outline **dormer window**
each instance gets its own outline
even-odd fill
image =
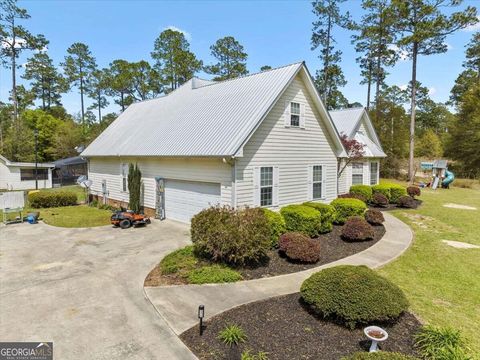
[[[293,127],[299,127],[300,125],[300,117],[301,113],[300,108],[300,104],[295,102],[291,102],[290,105],[290,126]]]

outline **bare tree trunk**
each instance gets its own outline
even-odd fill
[[[418,43],[414,41],[413,45],[412,58],[412,71],[411,110],[410,132],[409,151],[409,159],[408,178],[410,183],[413,183],[415,175],[414,172],[414,148],[415,126],[416,104],[416,72],[418,49]]]
[[[326,50],[325,54],[324,65],[324,87],[323,85],[324,91],[324,103],[328,110],[328,105],[327,103],[328,99],[328,95],[327,86],[329,80],[328,75],[329,59],[330,51],[329,46],[330,48],[330,44],[331,22],[331,16],[329,13],[328,17],[327,38]]]
[[[14,48],[15,46],[15,35],[13,38],[13,46],[11,59],[12,65],[12,92],[13,112],[14,120],[17,120],[18,112],[17,92],[16,91],[16,62],[15,53],[16,53]]]
[[[84,112],[84,106],[83,89],[83,76],[81,76],[80,79],[80,85],[81,103],[81,109],[82,123],[83,127],[85,125]]]
[[[371,60],[367,60],[369,61],[368,70],[368,77],[367,96],[367,104],[366,108],[368,112],[370,108],[371,87],[372,79],[372,64]]]
[[[98,107],[99,123],[103,122],[102,121],[101,108],[101,94],[99,90],[98,92]]]

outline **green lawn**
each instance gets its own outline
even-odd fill
[[[446,245],[442,240],[451,240],[480,245],[480,191],[453,187],[449,190],[422,190],[421,198],[424,202],[419,209],[405,211],[397,210],[392,213],[411,226],[415,234],[414,242],[410,249],[398,260],[382,268],[380,272],[396,283],[406,292],[411,304],[411,310],[427,323],[440,326],[451,326],[461,330],[470,343],[472,354],[480,354],[480,249],[457,249]],[[474,211],[442,207],[448,203],[465,205],[478,208]]]

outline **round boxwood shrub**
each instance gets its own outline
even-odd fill
[[[332,318],[353,329],[357,325],[369,324],[397,319],[408,307],[408,302],[402,290],[396,285],[365,266],[358,266],[344,265],[325,269],[312,275],[304,281],[301,287],[301,295],[304,302],[310,306],[314,312],[325,318]]]
[[[367,197],[361,194],[355,193],[348,193],[344,194],[338,195],[338,198],[342,198],[357,199],[363,202],[367,203]]]
[[[307,263],[314,263],[318,261],[320,257],[320,245],[319,241],[314,240],[301,233],[293,232],[283,234],[280,238],[279,243],[279,247],[280,251],[284,253],[290,260]]]
[[[371,186],[365,185],[352,185],[350,188],[349,192],[352,194],[359,194],[363,196],[366,200],[367,202],[370,201],[373,193]]]
[[[407,195],[400,197],[397,202],[397,205],[400,207],[405,208],[409,208],[413,209],[417,207],[417,203],[416,203],[415,199]]]
[[[307,202],[303,204],[303,205],[312,207],[319,211],[321,224],[320,229],[320,233],[327,233],[333,231],[333,222],[335,218],[336,212],[334,207],[328,204],[313,202]]]
[[[378,193],[382,194],[383,195],[387,198],[388,201],[390,201],[391,195],[390,185],[386,184],[378,184],[373,186],[372,185],[372,190],[373,194]]]
[[[376,206],[381,207],[387,207],[389,203],[388,198],[383,194],[379,192],[372,194],[372,198],[371,203]]]
[[[271,248],[275,248],[278,246],[278,242],[280,235],[284,234],[286,231],[285,221],[281,214],[278,212],[273,211],[269,209],[263,208],[262,209],[267,219],[270,231]]]
[[[311,237],[316,237],[320,233],[321,223],[321,219],[319,211],[311,207],[303,205],[291,205],[281,208],[280,212],[283,217],[285,221],[287,231],[294,232],[300,232]]]
[[[335,209],[336,211],[335,223],[340,224],[344,224],[349,217],[356,216],[362,216],[365,211],[367,207],[363,201],[357,199],[347,198],[340,198],[332,201],[331,204]]]
[[[391,352],[379,351],[377,352],[357,352],[352,355],[342,358],[342,360],[418,360],[418,358],[408,355],[403,354],[396,352]]]
[[[348,218],[346,222],[342,229],[341,235],[344,240],[353,241],[363,241],[373,239],[374,235],[374,230],[370,224],[363,218],[358,216]]]
[[[191,225],[191,236],[195,251],[200,256],[206,257],[212,260],[239,265],[261,261],[265,257],[270,245],[271,234],[268,221],[262,209],[258,208],[249,208],[236,210],[227,206],[215,206],[203,210],[192,218]]]
[[[381,211],[373,209],[370,209],[365,212],[365,219],[369,224],[377,226],[381,225],[385,220],[383,215]]]
[[[397,184],[389,184],[390,188],[390,194],[391,194],[390,198],[390,202],[396,204],[398,201],[400,197],[405,196],[407,195],[407,191],[405,187]]]
[[[419,187],[415,186],[409,186],[408,188],[407,186],[407,191],[408,195],[412,197],[413,199],[415,196],[419,196],[421,195],[421,191]]]
[[[29,193],[28,198],[29,203],[32,208],[47,208],[54,207],[69,206],[76,205],[77,201],[77,197],[75,193],[63,191],[41,191]]]

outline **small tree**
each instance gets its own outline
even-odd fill
[[[141,205],[140,201],[141,193],[141,178],[142,174],[138,167],[138,164],[133,165],[131,162],[129,165],[128,181],[129,199],[129,208],[137,213],[140,211]]]
[[[341,159],[339,159],[339,166],[338,177],[340,177],[343,172],[348,165],[352,162],[363,158],[365,154],[364,147],[365,145],[353,138],[351,140],[346,134],[342,133],[340,138],[344,147],[347,152],[347,157],[342,168],[341,165]]]

